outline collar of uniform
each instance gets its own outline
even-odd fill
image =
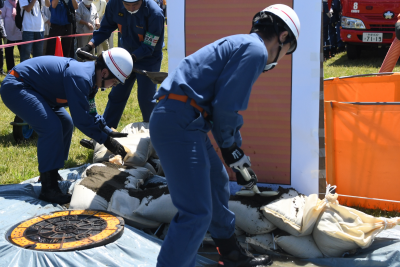
[[[256,33],[252,33],[249,35],[251,35],[257,38],[264,44],[264,42],[262,38]]]

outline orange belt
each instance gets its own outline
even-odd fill
[[[180,95],[171,93],[169,94],[168,95],[168,99],[178,100],[179,101],[184,102],[186,103],[189,98],[189,97],[185,95]],[[203,115],[205,119],[208,115],[207,112],[195,102],[194,99],[191,99],[190,104],[192,106],[198,110],[203,114]],[[165,98],[167,96],[165,95],[164,95],[157,99],[160,100],[161,100]]]
[[[10,74],[16,77],[16,78],[20,78],[20,76],[15,70],[11,70],[9,74]],[[23,81],[22,77],[21,79],[21,83]]]

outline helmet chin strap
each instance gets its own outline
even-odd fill
[[[278,52],[273,62],[271,63],[266,65],[263,72],[265,72],[271,70],[278,64],[277,61],[279,57],[281,50],[283,46],[283,42],[282,44],[280,41],[279,39],[279,45]]]
[[[110,80],[116,78],[111,76],[113,75],[109,74],[109,77],[107,78],[102,77],[101,87],[101,91],[105,91],[106,87],[105,89],[105,81]]]

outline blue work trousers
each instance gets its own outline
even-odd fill
[[[31,51],[32,51],[32,55],[33,57],[42,56],[43,54],[43,41],[37,41],[39,42],[34,42],[22,45],[21,44],[20,55],[20,62],[22,62],[30,58]],[[37,32],[23,31],[22,36],[22,40],[23,42],[41,39],[45,38],[44,37],[44,31],[40,32]]]
[[[166,237],[162,245],[157,264],[158,267],[190,267],[195,266],[195,257],[205,235],[208,230],[214,238],[228,239],[233,235],[235,226],[235,214],[228,209],[229,193],[229,178],[225,168],[211,144],[207,134],[212,126],[197,109],[190,105],[190,98],[186,103],[164,98],[157,104],[150,118],[151,141],[161,161],[166,177],[172,200],[178,212],[172,220]]]
[[[73,122],[71,117],[63,107],[57,107],[51,108],[43,97],[31,87],[19,81],[13,75],[7,75],[2,84],[0,90],[0,94],[4,104],[14,113],[28,123],[38,135],[37,152],[39,167],[39,172],[41,173],[56,169],[64,168],[64,161],[68,159],[68,155],[73,131]]]
[[[132,72],[131,76],[126,80],[124,84],[119,84],[112,89],[108,96],[108,102],[104,112],[103,116],[108,126],[117,129],[118,125],[135,82],[137,79],[137,98],[144,122],[148,122],[151,114],[156,104],[153,98],[157,89],[157,85],[152,82],[147,76],[142,75]],[[162,53],[159,60],[151,66],[135,64],[133,67],[151,72],[159,72],[160,70],[162,58]]]

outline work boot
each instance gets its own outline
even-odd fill
[[[49,171],[40,174],[40,178],[42,185],[41,192],[38,199],[42,200],[53,203],[61,204],[59,205],[70,203],[71,199],[71,194],[63,194],[58,185],[59,174],[57,169]]]
[[[236,238],[235,234],[228,239],[221,239],[213,238],[217,248],[218,252],[220,255],[218,266],[225,267],[250,267],[254,266],[261,267],[271,265],[272,261],[268,255],[263,255],[256,257],[246,250],[242,248]]]
[[[94,150],[94,144],[93,139],[89,140],[85,139],[81,139],[80,141],[80,145],[81,145],[86,148],[93,150]]]

